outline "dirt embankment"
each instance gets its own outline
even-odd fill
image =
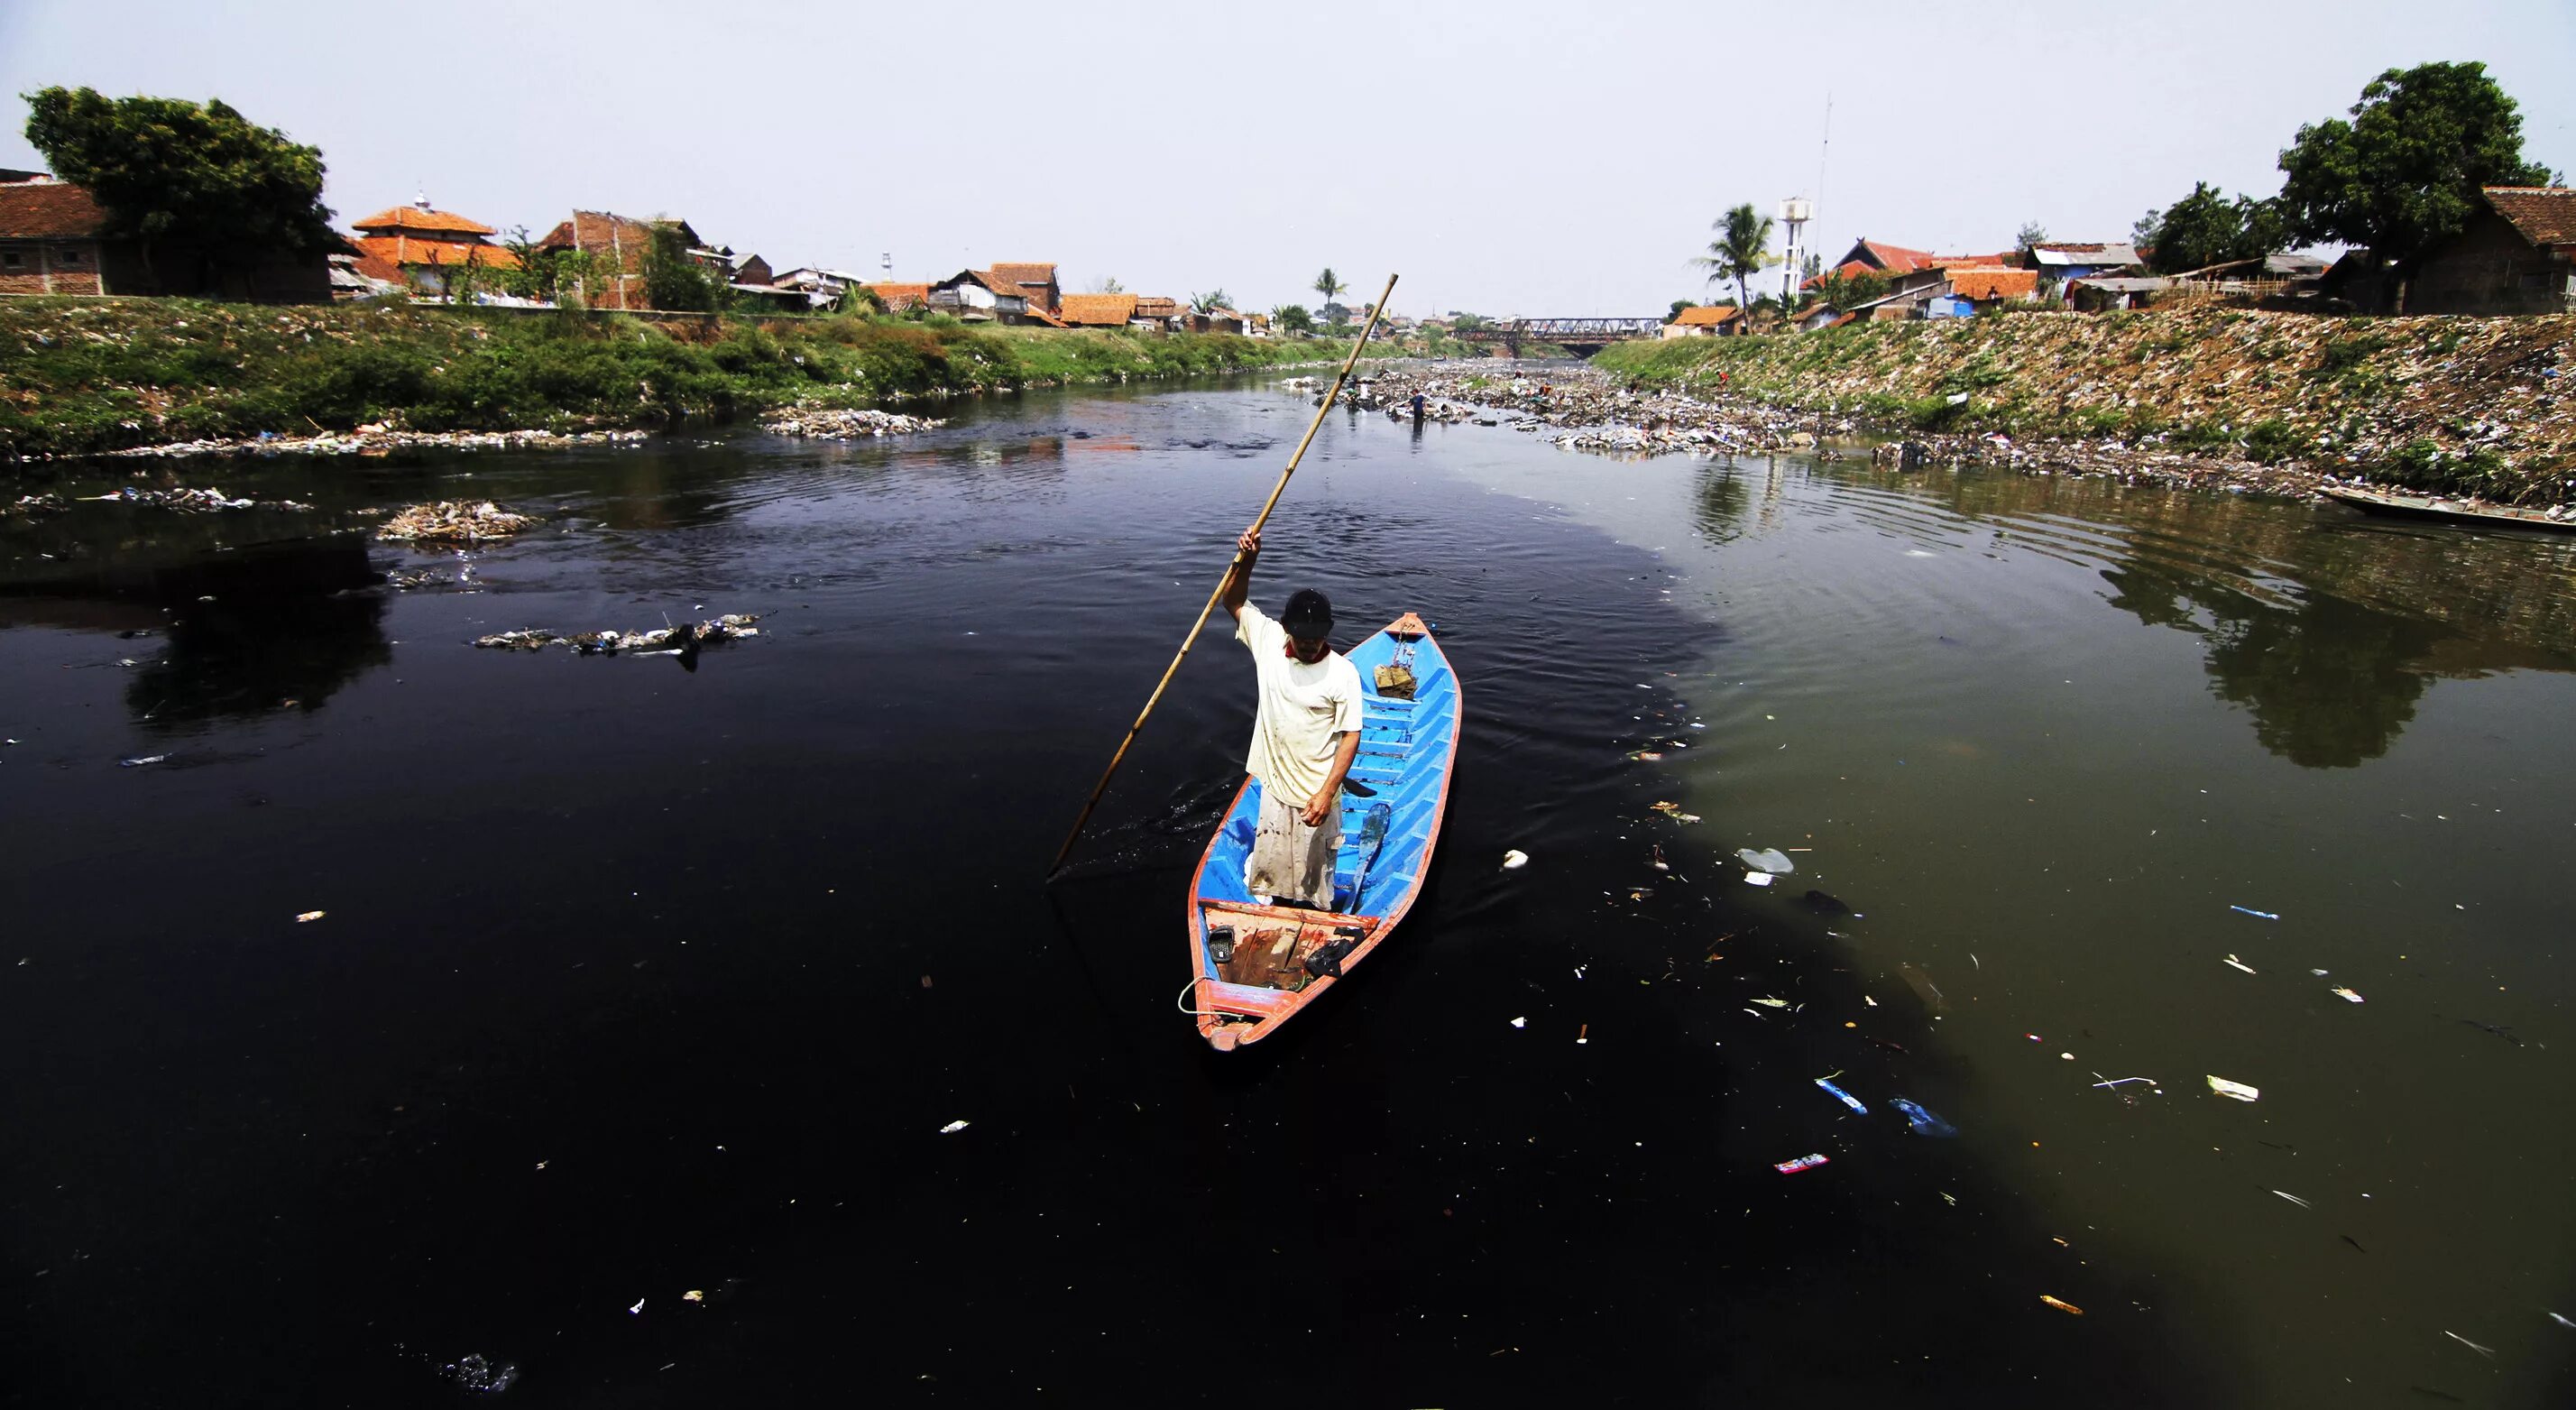
[[[1953,450],[2000,436],[2022,446],[2193,455],[2536,505],[2576,500],[2576,317],[2351,319],[2233,310],[2109,314],[2004,314],[1971,319],[1857,324],[1826,332],[1620,345],[1595,362],[1614,379],[1845,417],[1895,433],[1933,436]]]

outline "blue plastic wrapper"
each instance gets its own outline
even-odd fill
[[[1933,1137],[1951,1137],[1957,1134],[1956,1128],[1910,1099],[1899,1097],[1891,1100],[1890,1105],[1906,1117],[1911,1133]]]

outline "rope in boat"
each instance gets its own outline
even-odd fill
[[[1199,981],[1199,977],[1192,977],[1175,998],[1176,1006],[1183,1012],[1192,1016],[1225,1017],[1233,1016],[1221,1011],[1196,1009],[1187,1005],[1183,1000],[1191,991]]]

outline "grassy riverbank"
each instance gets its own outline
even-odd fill
[[[385,306],[268,307],[173,300],[47,300],[0,300],[0,460],[210,438],[338,431],[382,421],[422,431],[652,427],[727,419],[794,403],[849,406],[888,400],[1072,383],[1109,383],[1338,359],[1347,346],[1319,340],[969,326],[856,316],[663,325],[620,316]]]
[[[1893,428],[2168,444],[2521,503],[2556,503],[2576,495],[2576,317],[2347,319],[2229,310],[2103,314],[2009,314],[1966,319],[1855,324],[1828,332],[1619,345],[1595,360],[1611,373],[1708,394],[1723,390],[1781,406],[1858,415]]]

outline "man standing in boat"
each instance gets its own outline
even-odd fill
[[[1330,601],[1318,590],[1303,587],[1290,596],[1276,621],[1249,601],[1250,578],[1261,546],[1257,526],[1238,537],[1239,558],[1221,595],[1256,663],[1259,705],[1245,767],[1261,787],[1256,836],[1246,868],[1246,886],[1258,903],[1332,907],[1334,862],[1340,839],[1339,794],[1356,756],[1363,722],[1362,686],[1355,666],[1328,646],[1332,619]]]

